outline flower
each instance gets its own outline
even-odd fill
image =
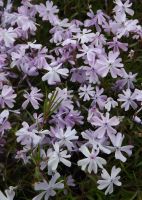
[[[82,44],[87,43],[93,41],[95,35],[94,32],[93,34],[91,30],[83,29],[82,32],[76,34],[78,35],[74,36],[74,39],[76,39]]]
[[[23,96],[27,99],[23,102],[22,106],[24,110],[25,108],[26,110],[27,105],[28,107],[29,101],[31,103],[34,109],[39,109],[39,102],[37,101],[42,101],[43,94],[41,92],[40,94],[40,89],[39,89],[36,87],[31,87],[31,91],[29,94],[26,90],[25,93]]]
[[[111,49],[109,48],[113,48],[114,53],[115,52],[119,52],[120,50],[118,49],[124,50],[122,51],[127,51],[128,49],[128,44],[126,43],[119,42],[117,37],[114,37],[112,42],[110,42],[106,43],[110,46],[107,48]]]
[[[120,133],[116,133],[118,134],[116,136],[112,136],[111,139],[111,141],[113,145],[113,147],[110,146],[109,149],[113,152],[115,152],[115,158],[121,160],[123,162],[127,161],[126,160],[126,157],[121,153],[123,152],[127,153],[130,157],[132,153],[132,149],[133,147],[132,145],[122,146],[121,147],[124,137],[125,136]]]
[[[41,139],[41,136],[37,135],[38,131],[32,127],[29,126],[27,122],[23,122],[22,125],[23,127],[16,132],[17,140],[17,142],[19,142],[24,146],[28,148],[30,148],[34,147],[38,145]]]
[[[64,183],[63,185],[62,181],[60,181],[56,183],[57,179],[59,179],[60,175],[59,173],[55,173],[52,177],[50,181],[49,180],[49,184],[46,180],[42,180],[44,181],[42,182],[35,183],[35,187],[34,187],[36,191],[44,191],[42,192],[31,200],[41,200],[44,196],[44,200],[48,200],[51,195],[51,197],[55,196],[56,193],[55,190],[62,189],[64,188]]]
[[[15,41],[17,37],[17,35],[13,28],[11,27],[8,29],[4,29],[0,28],[0,41],[3,41],[6,47],[11,47]]]
[[[1,134],[0,138],[5,132],[5,130],[9,130],[11,127],[11,126],[8,120],[9,115],[9,111],[7,110],[5,110],[1,112],[0,115],[0,136]]]
[[[48,71],[42,78],[43,81],[48,81],[48,84],[51,85],[55,85],[57,83],[61,82],[60,76],[67,77],[69,72],[69,70],[65,68],[59,68],[63,65],[61,64],[57,65],[59,66],[53,67],[47,66],[45,69]]]
[[[99,184],[98,189],[102,190],[106,188],[107,188],[105,192],[105,195],[110,194],[113,192],[113,185],[121,186],[121,182],[119,181],[120,177],[121,176],[116,176],[120,173],[121,169],[119,168],[115,168],[117,167],[113,166],[111,171],[111,175],[109,175],[107,171],[104,169],[103,168],[101,176],[103,180],[98,180],[97,183]]]
[[[0,199],[3,200],[14,200],[15,194],[14,188],[15,190],[16,188],[17,187],[10,186],[8,190],[7,188],[5,191],[6,197],[0,190]]]
[[[88,172],[91,173],[92,171],[96,174],[98,170],[98,166],[100,168],[102,168],[104,167],[102,166],[106,164],[106,160],[98,156],[96,155],[98,155],[98,151],[94,151],[94,149],[92,149],[91,154],[88,148],[84,145],[82,145],[80,149],[80,151],[84,154],[86,158],[84,159],[82,159],[77,162],[78,166],[81,166],[81,169],[84,170],[87,168]],[[88,168],[87,166],[88,164]]]
[[[83,101],[87,101],[90,100],[90,96],[93,97],[95,93],[93,90],[94,90],[93,86],[92,88],[91,85],[86,86],[88,85],[84,85],[84,86],[79,88],[79,92],[80,90],[79,94],[80,98],[84,97],[83,100]]]
[[[96,66],[98,74],[103,77],[106,77],[108,73],[110,73],[112,77],[112,78],[116,78],[116,77],[121,75],[121,67],[122,69],[123,65],[121,62],[122,59],[120,58],[118,58],[119,54],[119,52],[114,52],[110,51],[108,55],[108,57],[105,55],[100,55],[98,60],[97,61]]]
[[[93,97],[93,101],[91,105],[94,106],[98,105],[101,110],[104,108],[106,99],[107,99],[107,96],[105,95],[103,95],[104,89],[103,88],[99,89],[100,88],[96,86],[96,89],[95,93]]]
[[[129,0],[126,0],[125,4],[124,2],[123,4],[121,0],[115,0],[115,2],[116,6],[114,7],[113,11],[116,12],[124,13],[125,12],[132,16],[134,15],[134,11],[131,9],[130,8],[132,4],[132,2],[131,4]]]
[[[37,5],[37,11],[39,12],[40,18],[41,16],[43,20],[50,20],[48,21],[53,22],[54,15],[58,13],[59,9],[58,11],[57,6],[53,6],[53,2],[51,1],[46,1],[46,7],[45,5],[41,3],[40,5]]]
[[[76,136],[76,132],[77,133],[75,129],[71,129],[71,127],[67,127],[67,129],[65,130],[59,127],[58,127],[55,129],[52,128],[51,130],[58,141],[59,146],[65,146],[69,149],[67,150],[72,150],[73,146],[74,148],[73,140],[77,140],[78,138],[78,136]]]
[[[121,102],[125,102],[121,105],[121,108],[124,108],[125,111],[128,111],[130,107],[130,106],[134,109],[138,108],[137,107],[137,104],[135,103],[136,97],[137,95],[135,91],[133,94],[129,88],[125,91],[124,89],[123,92],[125,94],[119,94],[118,97],[120,98],[116,99]]]
[[[137,72],[136,74],[132,74],[132,72],[127,73],[123,68],[122,73],[122,79],[117,81],[116,82],[116,83],[120,89],[124,89],[122,88],[126,87],[130,89],[134,89],[134,83],[132,82],[136,82],[136,80]]]
[[[54,150],[50,152],[48,156],[49,156],[48,167],[53,171],[55,171],[57,169],[59,162],[61,162],[65,165],[69,167],[71,166],[71,162],[66,159],[66,158],[70,158],[72,156],[68,154],[67,156],[67,150],[64,150],[60,149],[59,143],[56,142],[53,146],[54,148]]]
[[[110,97],[106,99],[108,100],[105,102],[105,108],[106,108],[108,112],[113,108],[114,108],[119,105],[118,104],[116,101],[114,101],[112,97]]]
[[[115,126],[117,126],[119,123],[119,119],[115,116],[111,118],[109,117],[110,115],[107,111],[106,116],[103,116],[103,114],[100,115],[100,117],[96,116],[93,117],[93,120],[91,124],[97,127],[100,127],[98,128],[97,128],[95,132],[98,136],[98,138],[103,138],[106,133],[108,133],[106,134],[110,137],[113,135],[111,134],[116,134],[116,130],[112,127]]]
[[[14,107],[15,99],[17,95],[15,94],[13,89],[12,86],[4,85],[2,88],[0,95],[0,105],[2,108],[6,108],[5,107],[6,104],[9,108],[13,108]]]

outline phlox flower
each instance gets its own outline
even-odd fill
[[[17,37],[17,35],[15,31],[11,26],[9,29],[4,29],[0,28],[0,41],[4,42],[5,46],[7,47],[11,47],[14,43]]]
[[[115,152],[115,158],[121,160],[123,162],[124,162],[127,160],[126,157],[121,153],[124,152],[130,156],[131,156],[132,152],[132,150],[133,146],[131,145],[122,146],[122,143],[124,139],[124,135],[120,134],[122,133],[117,133],[116,136],[114,135],[110,138],[113,145],[114,146],[110,146],[109,149],[113,152]]]
[[[137,104],[135,102],[137,93],[136,95],[136,92],[134,92],[132,93],[130,89],[126,89],[128,90],[123,90],[123,94],[119,94],[118,97],[119,97],[118,100],[119,102],[123,102],[121,106],[122,109],[123,107],[125,111],[128,111],[130,107],[130,106],[134,109],[138,108],[137,107]]]
[[[92,42],[95,35],[91,30],[83,29],[83,31],[79,33],[78,32],[76,36],[73,37],[76,39],[82,44],[90,42]]]
[[[0,115],[0,135],[2,135],[6,132],[5,131],[10,129],[11,127],[11,126],[8,120],[9,115],[9,111],[7,110],[5,110],[1,112]]]
[[[98,154],[99,152],[94,150],[93,148],[91,152],[90,152],[88,148],[84,145],[82,145],[80,149],[80,150],[84,155],[86,158],[79,160],[77,164],[79,165],[77,166],[81,166],[81,169],[84,170],[87,168],[87,170],[90,174],[92,171],[96,174],[98,170],[98,166],[99,168],[103,168],[103,164],[104,165],[106,164],[106,160],[98,156]]]
[[[92,88],[91,85],[86,86],[88,85],[84,85],[84,86],[79,88],[79,95],[81,99],[83,96],[83,101],[89,101],[91,97],[93,97],[95,93],[94,90],[93,86]]]
[[[15,99],[17,95],[18,94],[15,94],[13,89],[12,86],[4,85],[1,90],[0,93],[0,105],[3,109],[4,108],[7,106],[10,108],[13,108],[14,107]]]
[[[65,130],[62,128],[59,127],[55,128],[51,128],[51,130],[46,132],[52,136],[50,137],[55,137],[58,142],[58,143],[60,147],[62,146],[66,146],[68,150],[72,150],[72,149],[74,146],[73,141],[78,139],[79,137],[75,134],[77,133],[75,129],[71,129],[71,127],[67,127]]]
[[[105,103],[105,107],[108,112],[113,108],[114,108],[119,105],[118,104],[112,97],[108,97]]]
[[[25,108],[26,110],[26,106],[27,107],[29,103],[31,103],[34,109],[39,109],[39,101],[42,101],[43,94],[41,92],[40,94],[40,89],[39,89],[36,87],[31,87],[31,91],[29,94],[26,90],[25,93],[23,96],[27,99],[23,102],[22,106],[24,110]]]
[[[111,74],[112,78],[116,78],[116,77],[121,75],[121,69],[123,66],[123,64],[121,62],[122,59],[117,56],[119,56],[119,52],[111,52],[113,51],[109,52],[108,56],[104,55],[100,55],[98,61],[97,59],[96,67],[99,75],[103,77],[106,77],[108,74],[109,73]]]
[[[111,118],[110,119],[110,114],[107,112],[105,116],[102,113],[100,117],[96,116],[93,117],[92,125],[96,126],[97,127],[98,127],[95,132],[98,136],[98,138],[103,138],[105,135],[106,133],[110,138],[112,134],[116,134],[116,130],[112,127],[116,127],[115,126],[119,125],[120,121],[119,120],[116,116],[114,116]]]
[[[124,51],[127,51],[128,49],[128,44],[127,43],[123,43],[117,40],[119,39],[116,37],[115,38],[114,36],[113,41],[109,42],[106,43],[110,46],[107,48],[111,49],[109,48],[113,48],[113,51],[116,52],[120,52],[120,49]]]
[[[55,85],[57,83],[61,82],[60,76],[65,77],[67,77],[69,72],[70,71],[66,68],[61,68],[62,64],[58,64],[60,65],[53,67],[47,66],[45,69],[48,71],[42,78],[43,81],[48,81],[48,84],[51,85]]]
[[[98,187],[99,190],[102,190],[106,188],[105,195],[110,194],[113,192],[113,185],[121,186],[122,183],[119,181],[120,177],[121,176],[116,176],[120,173],[121,169],[120,168],[116,168],[114,165],[111,170],[111,175],[109,175],[107,171],[104,168],[102,171],[102,175],[101,173],[102,180],[98,180],[97,183],[99,184]]]
[[[35,129],[29,126],[28,123],[24,122],[22,124],[23,127],[16,132],[17,140],[17,142],[21,143],[24,146],[28,148],[31,148],[36,146],[40,143],[41,139],[41,136],[38,135],[38,131]]]
[[[40,5],[37,5],[37,11],[39,12],[40,18],[41,16],[43,20],[48,20],[52,22],[55,14],[56,14],[60,11],[57,9],[57,6],[54,6],[52,1],[46,1],[46,7],[45,5],[41,3]]]
[[[71,157],[71,155],[69,154],[67,154],[67,150],[64,150],[60,149],[59,143],[56,142],[53,146],[54,150],[50,152],[48,156],[49,156],[48,165],[49,168],[53,171],[55,171],[57,169],[59,162],[63,163],[64,165],[69,167],[71,166],[71,162],[68,160],[66,159]]]
[[[96,90],[93,92],[95,92],[93,98],[92,97],[93,101],[91,105],[94,106],[98,105],[101,110],[104,108],[106,99],[107,99],[107,96],[103,94],[104,90],[102,87],[101,89],[97,86],[96,85]]]
[[[35,186],[34,187],[36,191],[42,191],[41,193],[32,199],[33,200],[39,200],[43,199],[44,196],[44,200],[48,200],[50,196],[51,197],[52,197],[56,195],[55,189],[56,190],[62,189],[64,188],[64,184],[62,182],[64,181],[61,181],[57,182],[57,179],[59,179],[60,175],[59,173],[55,173],[52,177],[50,181],[49,180],[49,184],[46,180],[42,180],[44,181],[42,182],[35,183]]]
[[[116,81],[116,83],[120,89],[123,89],[125,87],[130,89],[134,89],[134,83],[136,82],[136,78],[137,74],[138,73],[132,74],[132,72],[127,73],[123,68],[122,73],[122,78],[121,79]]]
[[[14,200],[15,194],[14,188],[15,190],[16,188],[16,187],[10,186],[9,188],[5,190],[6,197],[0,190],[0,199],[3,200]]]
[[[124,3],[120,0],[115,0],[115,3],[116,5],[113,10],[114,12],[118,12],[122,13],[126,12],[128,14],[132,16],[134,15],[134,11],[130,8],[132,6],[132,2],[131,4],[129,0],[124,1],[126,2]]]

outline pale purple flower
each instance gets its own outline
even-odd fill
[[[112,51],[108,53],[108,56],[104,55],[100,55],[98,60],[97,61],[96,67],[99,75],[103,77],[106,77],[108,74],[109,73],[111,74],[112,78],[116,78],[116,77],[121,75],[121,69],[123,66],[123,64],[121,62],[122,59],[117,56],[119,56],[119,52],[112,52]]]
[[[22,125],[23,127],[16,132],[17,140],[17,142],[22,144],[24,146],[28,148],[31,148],[36,146],[40,143],[41,139],[41,136],[38,135],[38,131],[35,129],[29,126],[27,122],[23,122]]]
[[[99,136],[94,132],[96,131],[93,131],[89,129],[90,130],[86,130],[86,131],[81,133],[82,136],[86,141],[85,145],[89,147],[91,146],[94,150],[98,150],[106,154],[110,154],[112,152],[108,149],[107,144],[107,137],[100,138],[96,137]]]
[[[134,82],[136,82],[136,80],[137,72],[136,74],[132,74],[132,72],[127,73],[125,70],[122,70],[122,79],[117,81],[116,82],[116,83],[120,89],[124,89],[122,88],[126,87],[130,89],[134,89]]]
[[[115,152],[115,158],[121,160],[122,162],[126,162],[127,159],[126,158],[122,153],[123,152],[129,155],[130,157],[132,153],[132,150],[133,146],[131,145],[122,146],[122,143],[124,139],[124,135],[120,134],[122,133],[117,133],[116,136],[114,135],[110,138],[113,145],[114,146],[109,146],[108,148],[113,152]]]
[[[118,97],[119,97],[118,100],[120,102],[124,102],[121,104],[121,108],[124,108],[125,111],[128,111],[131,106],[134,110],[135,109],[137,108],[137,105],[135,101],[136,100],[136,96],[137,96],[136,92],[133,92],[129,89],[126,90],[123,90],[123,94],[119,94]]]
[[[88,85],[84,85],[82,88],[82,85],[79,89],[79,94],[80,98],[83,98],[83,101],[88,101],[92,98],[90,97],[93,97],[95,93],[94,91],[94,88],[90,85],[86,86]]]
[[[14,200],[15,195],[15,191],[13,191],[17,188],[16,187],[10,186],[9,188],[5,190],[6,197],[0,190],[0,199],[3,200]]]
[[[48,81],[48,84],[51,85],[55,85],[57,83],[61,82],[60,76],[65,77],[67,77],[69,72],[70,71],[66,68],[61,68],[62,64],[58,64],[60,65],[53,67],[47,66],[45,69],[48,71],[42,78],[43,81]]]
[[[10,129],[11,127],[10,122],[8,120],[9,115],[9,111],[7,110],[5,110],[1,112],[0,115],[0,136],[1,134],[0,138],[5,132],[5,131]]]
[[[11,26],[9,29],[4,29],[0,28],[0,40],[2,43],[3,41],[6,47],[11,47],[14,43],[17,37],[17,35],[15,31]]]
[[[116,5],[113,10],[114,12],[118,12],[122,13],[126,12],[128,14],[132,16],[134,15],[134,11],[130,8],[132,6],[132,2],[131,4],[129,0],[124,1],[126,2],[124,3],[120,0],[115,0],[115,3]]]
[[[79,137],[76,135],[77,133],[75,129],[71,129],[71,127],[67,127],[67,129],[65,130],[59,127],[58,127],[54,129],[52,127],[51,132],[51,134],[55,134],[54,135],[58,141],[58,143],[60,147],[62,146],[66,146],[68,150],[72,150],[72,149],[74,146],[73,141],[78,139]]]
[[[112,97],[108,97],[106,102],[105,103],[105,107],[108,112],[113,108],[116,108],[114,107],[118,106],[118,104]]]
[[[70,158],[72,156],[69,154],[67,154],[67,150],[64,150],[60,149],[59,143],[56,142],[53,146],[54,150],[49,153],[48,156],[49,158],[48,163],[48,167],[53,171],[55,171],[57,169],[59,162],[63,163],[64,165],[69,167],[71,166],[71,162],[66,158]]]
[[[98,10],[96,16],[91,9],[90,9],[88,13],[86,14],[92,19],[89,19],[85,20],[84,25],[87,27],[93,26],[95,25],[97,31],[101,31],[100,26],[101,25],[102,25],[107,21],[105,20],[109,18],[102,10]]]
[[[98,138],[103,138],[107,132],[107,135],[111,137],[112,134],[116,134],[116,130],[112,127],[114,127],[118,126],[120,122],[119,119],[115,116],[114,116],[111,118],[110,119],[110,114],[107,112],[105,116],[102,113],[100,117],[100,119],[98,116],[94,116],[92,120],[92,123],[90,123],[96,127],[98,127],[95,132],[98,136]]]
[[[10,108],[13,108],[14,107],[15,99],[17,95],[15,94],[13,89],[12,86],[4,85],[2,89],[1,88],[0,97],[0,105],[3,109],[4,108],[7,106]]]
[[[66,180],[67,185],[71,187],[75,187],[77,185],[74,183],[75,181],[72,176],[73,175],[69,175],[67,178],[67,182]]]
[[[76,36],[73,37],[76,39],[82,44],[90,42],[94,41],[93,40],[95,35],[91,30],[83,29],[83,31],[79,33],[78,32]]]
[[[83,44],[81,49],[78,50],[82,53],[77,54],[76,58],[77,57],[78,58],[86,56],[90,65],[93,65],[91,64],[95,63],[95,59],[97,55],[101,54],[102,50],[99,48],[94,48],[94,46],[88,46],[84,44]]]
[[[136,97],[135,97],[137,101],[138,101],[142,102],[142,90],[136,89],[135,88],[134,94],[136,94]]]
[[[104,90],[102,87],[100,90],[98,86],[96,86],[96,90],[92,99],[93,99],[92,106],[94,106],[98,105],[100,109],[103,109],[104,108],[107,97],[107,96],[103,94]]]
[[[78,68],[72,68],[71,71],[72,72],[71,81],[74,82],[84,83],[86,80],[86,70],[82,67]]]
[[[113,48],[114,53],[115,52],[119,52],[120,50],[120,49],[124,51],[127,51],[128,49],[128,43],[123,43],[117,40],[119,39],[116,37],[114,37],[112,42],[108,42],[106,43],[110,46],[107,48],[111,49],[109,48]]]
[[[44,200],[48,200],[50,196],[51,197],[52,197],[56,195],[55,189],[56,190],[62,189],[64,188],[64,184],[62,183],[63,181],[56,182],[57,180],[58,178],[59,180],[60,175],[59,173],[55,173],[52,177],[50,181],[49,180],[49,184],[46,180],[42,180],[44,181],[42,182],[35,183],[34,189],[37,191],[42,191],[41,193],[32,199],[33,200],[39,200],[43,199],[44,196]]]
[[[96,84],[96,83],[100,84],[99,78],[98,75],[97,70],[93,64],[90,68],[90,66],[88,67],[86,67],[86,77],[85,77],[89,82],[90,83]]]
[[[52,1],[46,1],[46,7],[45,5],[41,3],[40,5],[37,5],[37,11],[39,12],[40,18],[41,16],[43,20],[48,20],[52,22],[55,14],[56,14],[60,11],[57,9],[57,6],[54,6]]]
[[[26,90],[25,93],[23,96],[27,99],[23,102],[22,106],[24,110],[25,108],[26,110],[26,106],[27,107],[29,103],[31,103],[34,109],[39,109],[39,101],[42,101],[43,95],[44,94],[40,93],[40,89],[39,89],[36,87],[31,87],[31,91],[29,94]]]
[[[89,150],[84,144],[83,146],[81,146],[80,150],[84,155],[86,158],[79,160],[77,164],[79,165],[77,166],[81,166],[81,169],[84,170],[87,168],[87,170],[90,174],[92,171],[96,174],[98,170],[98,166],[99,168],[103,168],[103,164],[104,165],[106,164],[106,160],[98,156],[98,151],[95,151],[93,148],[91,152]]]
[[[99,184],[98,187],[99,190],[102,190],[106,188],[105,195],[110,194],[113,192],[113,185],[121,186],[122,183],[118,180],[120,180],[120,176],[117,175],[119,174],[121,170],[120,168],[116,168],[114,165],[111,170],[111,175],[109,175],[107,171],[104,168],[102,171],[102,175],[101,173],[102,180],[98,180],[97,183]]]
[[[72,127],[74,127],[77,123],[77,125],[81,125],[85,122],[83,120],[84,118],[81,114],[81,112],[76,110],[73,110],[69,111],[69,113],[65,116],[64,120],[66,125]]]
[[[0,72],[5,65],[6,67],[6,61],[7,55],[5,54],[0,54]]]

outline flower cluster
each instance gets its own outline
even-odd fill
[[[142,101],[142,90],[135,87],[137,73],[134,74],[126,69],[122,54],[126,54],[130,58],[130,48],[128,43],[124,43],[124,38],[130,38],[135,41],[142,39],[142,27],[137,19],[130,19],[135,14],[131,7],[132,3],[128,0],[125,3],[120,0],[114,0],[115,5],[111,17],[101,10],[94,13],[90,6],[86,21],[63,19],[59,19],[59,9],[50,0],[45,3],[36,4],[31,0],[22,0],[20,5],[17,10],[13,10],[12,3],[8,1],[7,7],[0,14],[1,21],[0,38],[0,136],[3,142],[0,142],[0,148],[4,146],[5,142],[5,136],[8,137],[10,130],[14,132],[18,146],[16,153],[15,159],[23,161],[24,165],[34,163],[40,174],[39,182],[36,182],[34,187],[35,191],[41,191],[32,200],[48,199],[56,194],[55,190],[63,189],[65,184],[71,187],[75,186],[72,176],[68,178],[61,168],[66,169],[76,166],[87,173],[95,174],[98,178],[97,185],[100,190],[106,189],[105,194],[111,194],[113,191],[113,185],[121,186],[120,176],[118,176],[121,170],[117,165],[112,167],[110,176],[107,169],[109,163],[106,158],[109,157],[114,160],[120,160],[120,162],[126,162],[128,156],[131,156],[133,147],[131,144],[124,144],[125,136],[125,132],[121,133],[120,125],[125,117],[120,114],[131,111],[132,115],[140,108]],[[41,22],[44,24],[50,24],[49,38],[47,46],[40,43],[37,33]],[[12,198],[8,197],[8,190],[6,193],[8,198],[4,197],[2,199],[13,199],[15,193],[12,193]],[[44,172],[52,179],[46,181],[46,176],[43,176]],[[67,177],[58,182],[56,182],[62,175]],[[135,121],[141,122],[137,116],[133,116]],[[0,6],[4,6],[3,1],[1,1]],[[104,82],[109,83],[107,87]],[[44,29],[48,29],[45,25]]]

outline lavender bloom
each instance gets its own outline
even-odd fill
[[[98,189],[102,190],[106,188],[105,195],[110,194],[113,192],[113,185],[121,186],[122,183],[119,181],[120,177],[121,176],[116,176],[119,174],[121,170],[120,168],[115,168],[117,167],[113,166],[111,171],[111,175],[109,175],[107,171],[104,168],[102,171],[102,175],[101,173],[102,180],[98,180],[97,183],[99,184]]]
[[[67,77],[69,72],[69,70],[65,68],[59,68],[63,65],[61,64],[57,65],[59,66],[53,67],[47,66],[45,69],[48,71],[42,78],[43,81],[48,81],[48,84],[51,85],[55,85],[57,83],[61,82],[60,76]]]
[[[103,77],[106,77],[108,73],[110,73],[112,77],[112,78],[116,78],[116,77],[121,75],[121,68],[123,67],[123,63],[122,65],[121,60],[123,59],[119,58],[118,59],[119,53],[117,52],[109,52],[108,57],[107,57],[104,55],[100,56],[98,60],[97,61],[96,67],[98,70],[98,74]]]
[[[91,85],[86,86],[88,85],[84,85],[84,86],[79,88],[79,95],[81,99],[83,96],[83,101],[89,101],[91,97],[93,97],[95,93],[93,90],[95,88],[91,87]]]
[[[1,136],[0,137],[4,135],[5,131],[10,129],[11,127],[11,126],[8,120],[9,115],[9,111],[7,110],[5,110],[1,112],[0,115],[0,131],[1,135],[0,133]]]
[[[25,93],[23,96],[28,100],[25,100],[22,105],[23,109],[26,109],[27,105],[28,107],[29,101],[31,103],[34,109],[39,109],[39,102],[37,101],[42,101],[43,95],[44,94],[40,93],[40,89],[39,89],[35,87],[31,87],[31,91],[29,94],[26,90]]]
[[[72,156],[69,154],[67,154],[67,150],[64,150],[60,149],[59,143],[56,142],[53,146],[54,148],[54,150],[49,153],[48,156],[49,157],[48,166],[52,171],[55,171],[57,169],[59,162],[61,162],[66,166],[71,167],[71,162],[66,158],[70,158]]]
[[[106,116],[103,116],[103,113],[100,118],[96,116],[93,117],[92,125],[96,126],[97,127],[98,127],[96,131],[95,132],[98,136],[98,138],[103,138],[107,132],[107,134],[110,138],[113,134],[116,134],[116,130],[112,127],[118,126],[116,125],[119,125],[120,122],[118,118],[115,116],[111,118],[110,119],[110,115],[107,111]]]
[[[46,1],[46,6],[43,4],[37,5],[37,11],[39,12],[40,18],[41,16],[43,20],[49,20],[52,24],[54,16],[54,15],[58,13],[59,11],[57,8],[57,6],[53,6],[53,2],[51,1]]]
[[[15,94],[13,89],[12,86],[4,85],[2,89],[1,88],[0,99],[0,106],[3,108],[5,108],[7,105],[9,108],[13,108],[14,107],[15,99],[17,95]]]
[[[107,48],[111,49],[109,48],[113,48],[114,53],[115,52],[119,52],[120,50],[120,49],[124,51],[127,51],[128,49],[128,44],[126,43],[119,42],[117,37],[114,37],[112,42],[110,42],[106,43],[110,46]]]
[[[124,102],[121,106],[121,108],[124,108],[126,112],[127,111],[128,111],[130,107],[130,106],[134,109],[138,108],[137,107],[137,104],[135,103],[136,97],[137,96],[136,92],[132,93],[130,89],[125,90],[127,91],[123,90],[123,93],[125,94],[119,94],[118,97],[119,95],[118,101],[123,102]]]
[[[0,42],[4,42],[5,46],[7,47],[11,47],[14,43],[17,37],[17,35],[13,28],[10,27],[7,31],[7,29],[4,29],[0,28]]]
[[[98,170],[98,166],[99,168],[103,168],[103,164],[104,165],[106,164],[106,160],[98,156],[98,152],[95,152],[93,148],[90,154],[90,152],[86,146],[84,144],[82,147],[81,145],[80,151],[84,154],[86,158],[78,161],[78,166],[81,166],[81,169],[84,170],[87,168],[88,165],[88,172],[91,173],[92,171],[96,174]]]
[[[56,195],[55,189],[56,190],[65,188],[64,187],[64,183],[63,185],[62,181],[60,181],[56,183],[57,179],[61,176],[59,175],[61,174],[57,173],[56,174],[52,176],[51,180],[50,180],[48,184],[46,180],[42,180],[44,181],[42,182],[35,183],[35,190],[38,191],[44,191],[42,192],[38,195],[31,200],[40,200],[44,197],[45,200],[48,200],[50,196],[52,197]]]
[[[17,142],[21,143],[21,144],[27,148],[29,148],[29,149],[36,146],[40,143],[41,137],[42,136],[37,135],[38,133],[39,132],[35,129],[34,129],[27,124],[29,123],[23,122],[22,125],[23,127],[16,132],[17,140]]]
[[[127,158],[126,160],[126,157],[121,153],[124,152],[130,156],[131,156],[132,152],[133,145],[132,147],[132,145],[122,146],[123,138],[124,140],[124,135],[120,134],[122,133],[117,133],[117,135],[115,136],[113,136],[110,138],[112,143],[114,147],[111,147],[110,145],[109,149],[113,152],[115,152],[115,158],[121,160],[122,162],[126,162]]]

